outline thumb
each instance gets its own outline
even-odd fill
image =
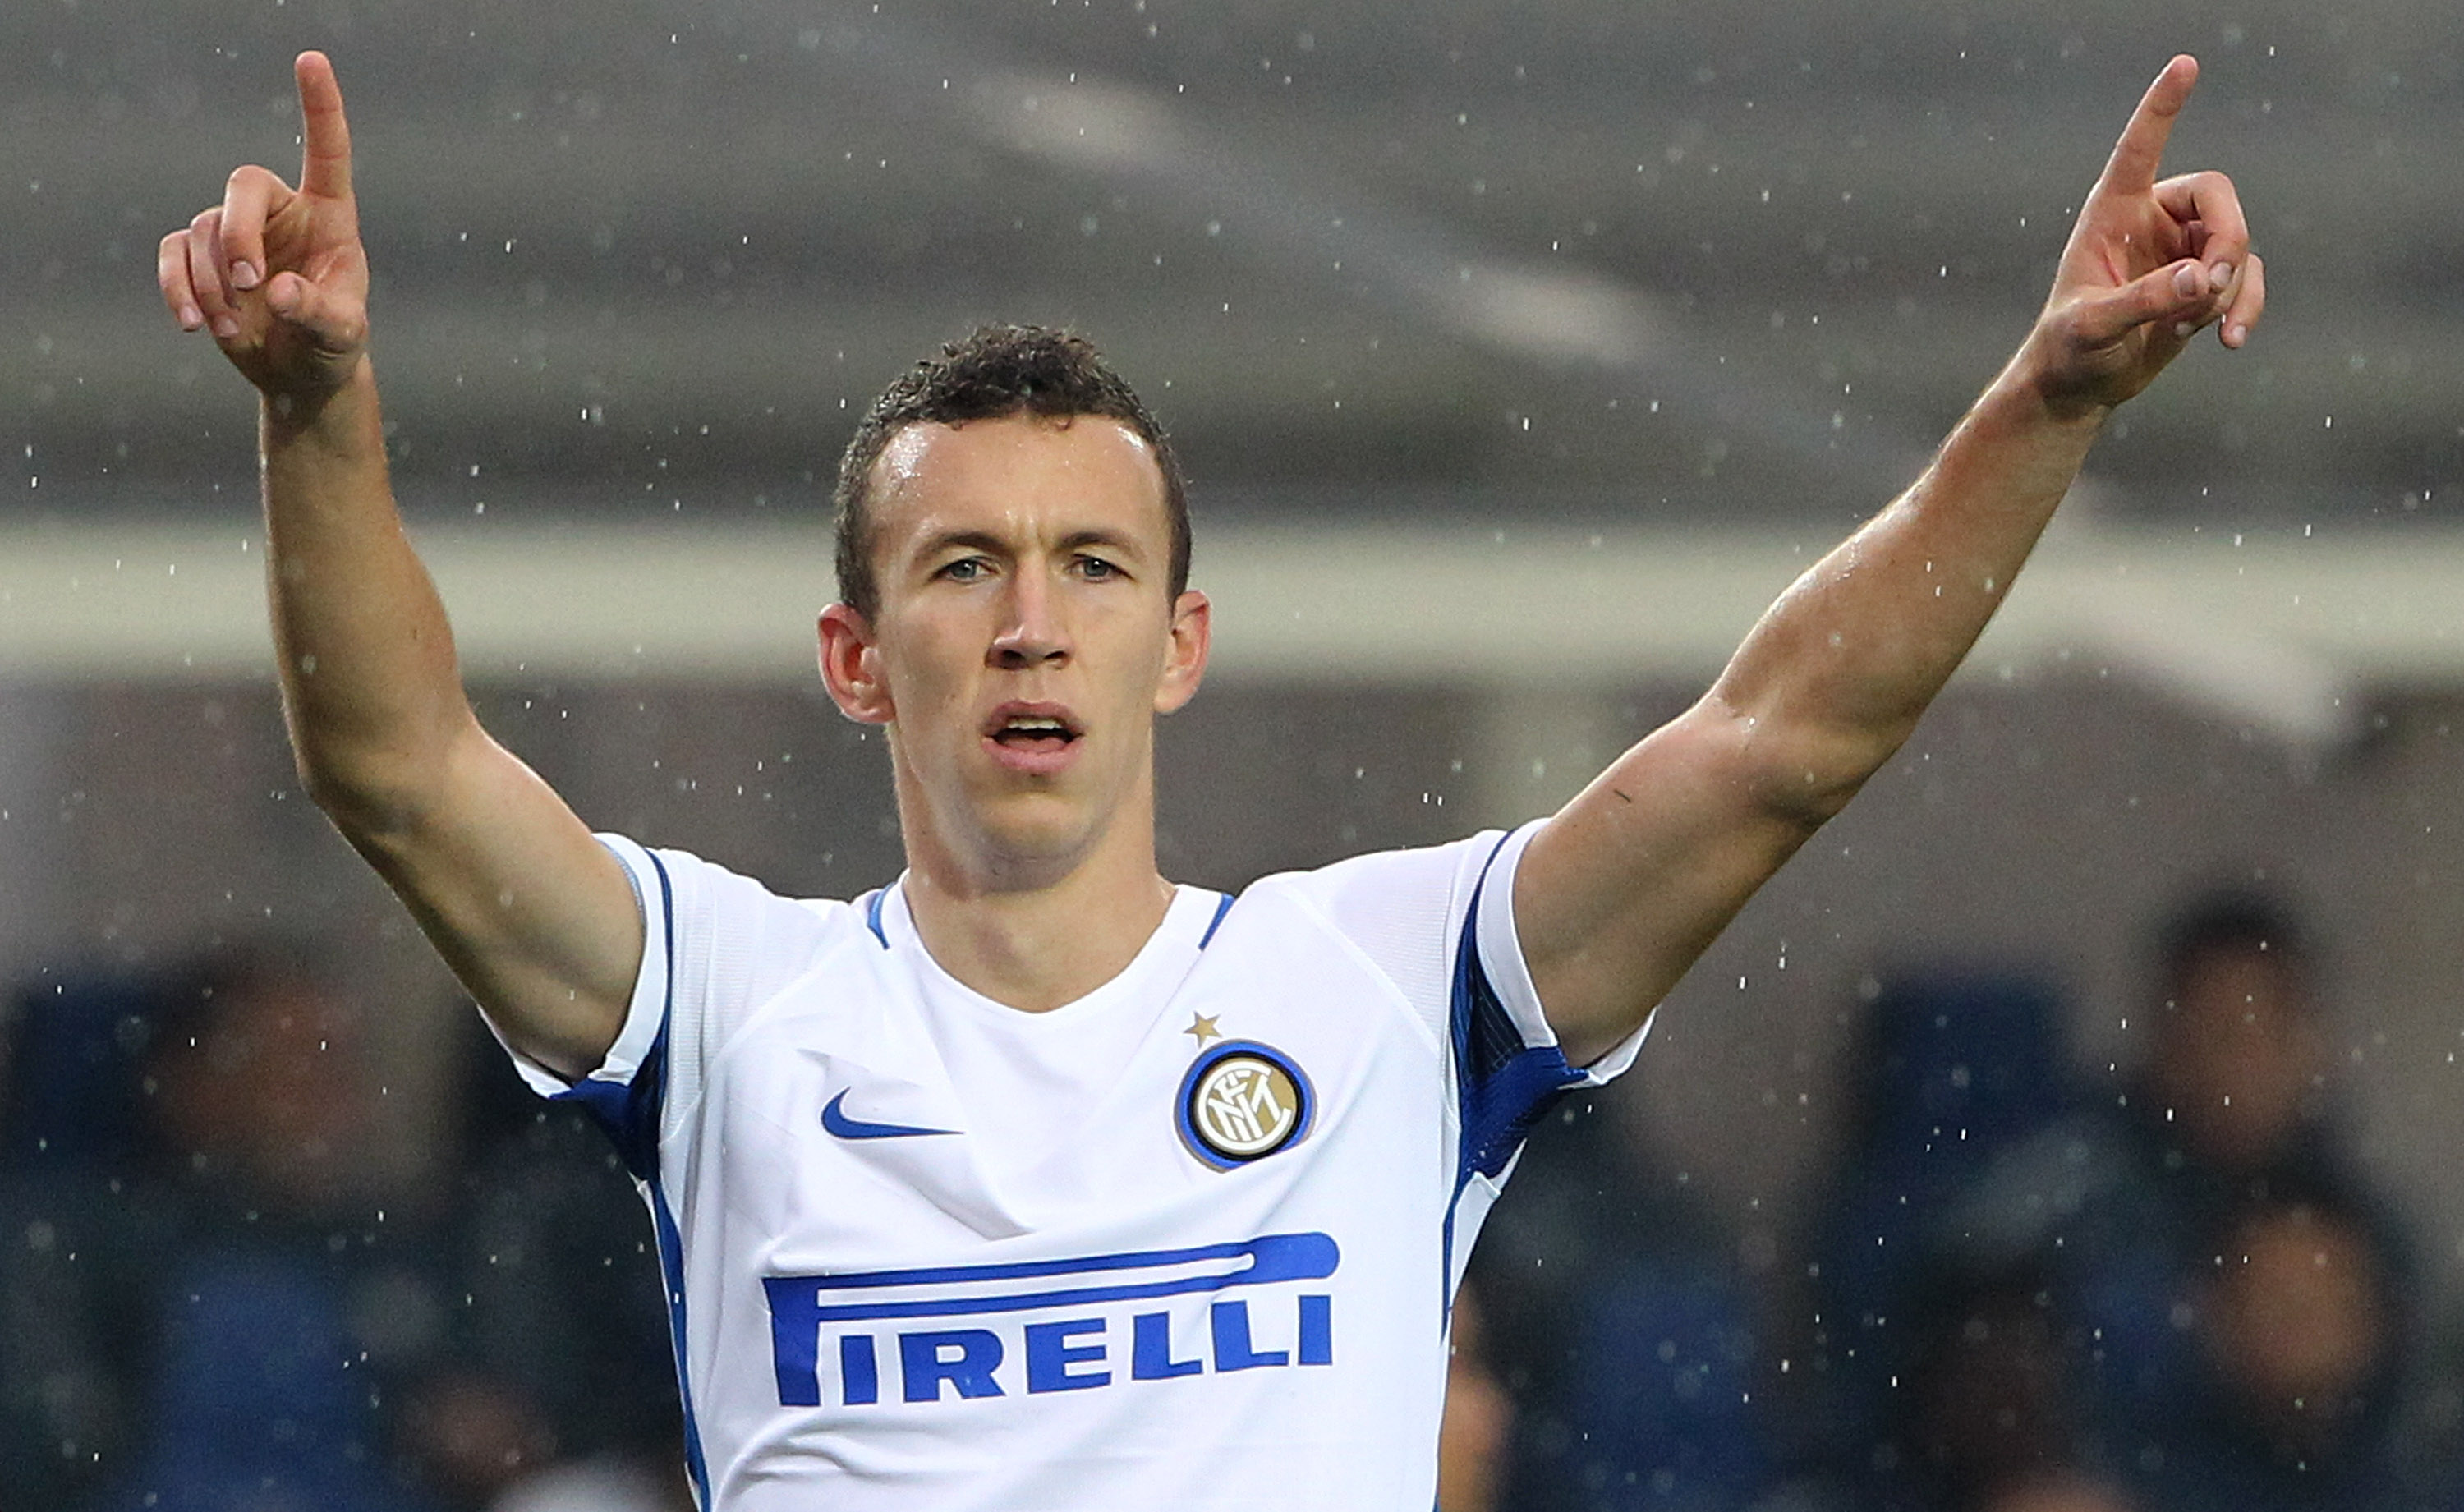
[[[297,273],[287,271],[275,275],[267,285],[264,297],[269,311],[280,321],[297,329],[318,349],[339,355],[355,350],[364,338],[364,313]]]
[[[2205,272],[2198,259],[2184,259],[2146,274],[2099,298],[2081,301],[2075,314],[2075,331],[2087,346],[2102,346],[2115,342],[2139,327],[2163,322],[2194,326],[2205,318],[2210,301]],[[2188,330],[2167,333],[2187,338]]]

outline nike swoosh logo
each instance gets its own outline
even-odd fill
[[[843,1139],[859,1140],[955,1134],[960,1131],[891,1124],[868,1122],[852,1118],[843,1112],[842,1105],[847,1093],[844,1089],[824,1107],[821,1121],[826,1132]]]

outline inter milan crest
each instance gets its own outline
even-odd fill
[[[1314,1113],[1314,1094],[1301,1067],[1284,1053],[1257,1041],[1228,1041],[1201,1053],[1185,1075],[1177,1101],[1177,1123],[1182,1142],[1198,1159],[1219,1170],[1226,1170],[1265,1157],[1296,1143],[1308,1134]]]

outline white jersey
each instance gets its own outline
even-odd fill
[[[649,941],[627,1020],[604,1067],[577,1085],[524,1064],[539,1090],[586,1101],[610,1126],[651,1207],[671,1303],[693,1473],[705,1506],[722,1512],[1133,1512],[1161,1507],[1424,1512],[1433,1502],[1449,1304],[1473,1238],[1533,1121],[1561,1091],[1623,1070],[1640,1035],[1587,1071],[1571,1068],[1553,1044],[1517,945],[1509,897],[1528,829],[1261,880],[1235,898],[1184,886],[1151,939],[1120,975],[1073,1003],[1029,1015],[982,997],[945,973],[922,947],[896,885],[850,903],[788,901],[705,861],[609,837],[642,897]]]

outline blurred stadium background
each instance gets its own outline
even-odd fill
[[[76,983],[167,969],[209,943],[305,942],[363,1016],[385,1087],[349,1179],[371,1205],[453,1187],[467,1045],[452,988],[399,912],[296,792],[265,668],[250,399],[209,346],[173,331],[151,289],[151,250],[249,160],[295,170],[294,50],[328,48],[352,107],[382,379],[405,509],[447,592],[484,713],[598,825],[700,851],[789,889],[858,892],[896,869],[881,760],[813,686],[809,625],[828,594],[825,493],[854,410],[921,351],[984,318],[1071,323],[1108,349],[1181,439],[1197,480],[1198,581],[1218,600],[1221,653],[1206,696],[1166,728],[1165,839],[1172,870],[1211,885],[1539,814],[1701,688],[1768,597],[1903,482],[2027,327],[2080,193],[2146,78],[2177,49],[2207,66],[2168,161],[2234,173],[2268,257],[2274,306],[2247,354],[2202,346],[2119,421],[2002,621],[1906,752],[1752,907],[1670,1001],[1650,1054],[1603,1111],[1693,1194],[1749,1285],[1791,1270],[1854,1118],[1848,1050],[1881,982],[1947,966],[2022,975],[2058,995],[2063,1062],[2092,1084],[2145,1058],[2155,928],[2186,894],[2222,881],[2274,888],[2318,940],[2337,1118],[2412,1235],[2427,1316],[2448,1330],[2464,1285],[2464,15],[2432,4],[2070,5],[1096,0],[384,5],[325,0],[24,0],[0,19],[0,978],[26,988],[19,1036]],[[2453,1429],[2454,1392],[2420,1410]]]

